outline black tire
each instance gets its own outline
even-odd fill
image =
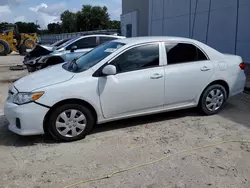
[[[26,38],[23,43],[26,49],[34,49],[36,45],[36,42],[33,40],[29,38]],[[31,42],[33,46],[31,46],[33,47],[29,46],[28,42],[29,43],[31,44]]]
[[[0,56],[5,56],[9,53],[10,49],[9,45],[6,41],[2,40],[0,40],[0,46],[1,44],[0,52]]]
[[[95,122],[94,117],[92,113],[89,109],[82,105],[76,104],[65,104],[58,107],[53,111],[52,111],[51,115],[49,119],[48,130],[51,135],[57,140],[68,142],[79,140],[85,138],[86,135],[91,131],[93,127]],[[74,137],[70,137],[64,136],[60,134],[56,127],[56,122],[59,115],[68,110],[77,110],[81,112],[85,116],[86,120],[86,126],[84,130],[78,135]],[[70,132],[69,130],[68,133]]]
[[[19,48],[19,54],[23,56],[27,55],[27,53],[26,48],[24,44],[22,44]]]
[[[216,84],[214,85],[212,85],[206,88],[203,93],[200,99],[199,106],[200,109],[202,113],[206,114],[207,115],[212,115],[216,114],[221,110],[224,105],[226,101],[228,96],[227,97],[227,93],[225,89],[222,85]],[[221,94],[221,98],[223,98],[223,102],[222,103],[219,107],[218,105],[218,109],[214,110],[211,111],[207,106],[207,102],[206,100],[212,90],[217,90],[221,91],[221,92],[223,95],[223,97],[222,96]]]

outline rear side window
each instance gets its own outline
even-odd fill
[[[104,44],[103,43],[117,39],[118,38],[110,37],[100,37],[100,44]]]
[[[116,66],[117,70],[118,73],[138,70],[148,68],[159,66],[159,45],[157,44],[148,44],[150,45],[145,45],[137,47],[131,48],[133,49],[128,50],[119,56],[114,60],[110,63]]]
[[[191,44],[179,43],[177,44],[166,44],[165,46],[167,55],[168,65],[180,63],[191,62],[198,61],[202,61],[207,60],[207,58],[206,56],[200,49],[193,45]]]

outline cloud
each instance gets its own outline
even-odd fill
[[[11,13],[10,7],[7,5],[3,5],[5,6],[0,6],[0,14],[5,14],[8,13],[6,14]]]
[[[0,0],[0,6],[3,5],[16,5],[20,4],[26,0]]]
[[[38,22],[41,27],[42,28],[46,28],[49,23],[58,22],[60,21],[60,14],[67,9],[67,7],[65,3],[61,2],[62,3],[53,4],[48,6],[47,4],[43,3],[40,4],[34,7],[29,7],[29,10],[36,13],[37,14],[37,18]]]
[[[3,5],[5,6],[0,6],[0,22],[3,21],[10,21],[8,20],[11,15],[11,11],[9,6],[7,5]]]
[[[47,4],[43,3],[41,3],[41,4],[34,7],[33,7],[28,8],[32,11],[36,12],[40,12],[45,13],[49,15],[60,15],[61,13],[62,12],[67,9],[67,7],[65,3],[61,2],[62,3],[54,4],[53,4],[49,6]]]
[[[48,5],[44,3],[41,3],[41,4],[34,7],[31,7],[29,8],[31,11],[38,12],[47,8],[48,8]]]
[[[18,17],[14,18],[14,22],[24,22],[25,20],[25,16],[16,16]]]

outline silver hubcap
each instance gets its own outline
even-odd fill
[[[209,111],[215,111],[219,109],[223,103],[224,101],[224,97],[223,92],[219,89],[215,89],[211,91],[210,92],[207,97],[206,100],[206,106]]]
[[[75,137],[82,133],[85,129],[87,121],[85,116],[81,111],[73,109],[71,109],[63,112],[57,117],[56,124],[56,128],[59,133],[63,136],[68,137]]]

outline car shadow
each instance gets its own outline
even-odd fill
[[[193,116],[204,116],[195,108],[191,108],[193,109],[180,110],[171,112],[167,112],[156,114],[144,116],[136,117],[128,119],[120,120],[119,120],[112,122],[96,125],[94,129],[91,134],[95,134],[97,133],[109,131],[118,129],[122,129],[131,127],[145,125],[143,124],[155,123],[163,121],[181,118],[188,116],[190,117]],[[156,125],[151,125],[154,126]]]
[[[250,95],[245,93],[238,96],[234,97],[227,102],[222,110],[218,115],[235,123],[240,124],[248,128],[250,128]]]
[[[129,119],[116,121],[108,123],[97,125],[94,128],[90,135],[96,134],[102,132],[127,128],[130,127],[139,126],[145,124],[164,121],[174,119],[180,118],[188,116],[200,116],[202,115],[198,113],[196,109],[190,109],[186,110],[181,110],[173,112],[169,112],[151,115],[138,117]],[[36,136],[20,136],[15,134],[10,131],[9,131],[7,126],[8,124],[4,116],[0,117],[0,145],[10,146],[17,147],[31,146],[39,144],[55,144],[60,143],[54,139],[50,136],[46,135]]]
[[[51,138],[52,137],[46,135],[36,136],[20,136],[16,134],[15,134],[8,130],[8,123],[5,117],[4,116],[0,116],[0,145],[10,146],[17,147],[30,146],[42,143],[45,144],[53,144],[57,142]]]

